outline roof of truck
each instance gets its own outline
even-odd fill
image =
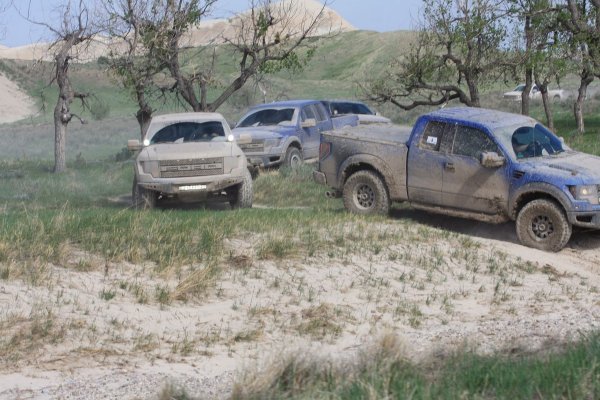
[[[286,107],[294,108],[316,103],[321,103],[317,100],[289,100],[287,101],[282,101],[262,104],[254,106],[251,109],[267,108]]]
[[[161,122],[171,122],[175,121],[179,122],[190,121],[212,121],[216,120],[221,121],[225,118],[219,113],[197,112],[190,112],[186,113],[178,113],[158,115],[152,117],[152,123]]]
[[[454,122],[468,122],[486,127],[492,130],[496,128],[520,124],[528,125],[536,121],[530,117],[521,115],[483,108],[459,107],[446,108],[432,112],[426,115],[433,117]]]

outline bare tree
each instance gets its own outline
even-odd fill
[[[167,67],[157,52],[159,48],[156,41],[156,32],[154,28],[163,17],[153,12],[154,0],[114,0],[104,3],[104,8],[106,20],[106,28],[112,40],[112,44],[109,54],[108,61],[110,70],[127,90],[130,90],[138,105],[136,117],[140,127],[140,132],[143,137],[149,125],[154,110],[150,103],[150,98],[156,90],[155,77]]]
[[[568,64],[568,39],[560,30],[558,22],[558,8],[554,7],[553,2],[549,0],[510,0],[511,6],[511,12],[524,27],[523,35],[517,34],[518,38],[515,42],[514,56],[514,63],[517,77],[524,72],[526,85],[522,93],[522,114],[529,115],[529,107],[531,89],[534,83],[540,92],[546,116],[548,128],[554,130],[554,123],[551,100],[548,96],[548,87],[551,82],[558,82],[566,75]]]
[[[84,51],[95,35],[95,31],[90,19],[90,12],[89,5],[84,0],[80,0],[74,6],[72,0],[68,0],[57,8],[61,17],[60,22],[56,25],[40,21],[35,21],[27,16],[28,21],[43,26],[55,36],[54,42],[50,45],[49,50],[53,55],[54,67],[52,82],[58,86],[58,96],[54,111],[55,141],[55,159],[54,172],[59,173],[66,170],[66,150],[67,128],[73,117],[78,118],[82,123],[86,122],[71,111],[71,103],[78,98],[84,105],[89,94],[75,91],[72,86],[69,75],[69,69],[72,60],[77,58]]]
[[[600,77],[600,0],[566,0],[561,2],[562,10],[559,21],[562,26],[570,35],[570,42],[572,45],[572,57],[577,60],[579,67],[578,73],[580,77],[580,85],[578,89],[578,94],[574,104],[574,114],[577,124],[577,129],[579,134],[583,134],[585,131],[583,104],[587,96],[587,89],[596,77]]]
[[[364,88],[369,99],[379,102],[389,102],[403,109],[408,110],[425,105],[436,106],[455,99],[468,106],[480,108],[481,102],[480,91],[481,87],[497,80],[503,73],[502,67],[506,64],[506,54],[501,50],[507,31],[505,18],[507,11],[504,2],[499,0],[424,0],[423,25],[419,32],[416,43],[406,57],[394,61],[383,76],[371,82]]]
[[[173,92],[195,111],[215,111],[251,78],[261,72],[272,72],[279,69],[299,67],[312,55],[315,43],[307,39],[317,33],[317,27],[324,14],[325,4],[317,16],[311,16],[302,8],[300,3],[294,0],[273,4],[271,0],[250,1],[251,8],[249,13],[232,18],[236,33],[220,38],[224,44],[222,51],[230,51],[239,61],[239,68],[234,78],[224,83],[218,81],[215,66],[217,51],[214,46],[206,46],[197,50],[202,54],[189,57],[183,42],[184,36],[203,16],[207,15],[216,0],[192,1],[178,1],[166,0],[163,20],[156,25],[156,43],[163,48],[159,53],[163,55],[173,82],[169,89]],[[209,98],[209,90],[219,90],[216,96],[211,102]],[[194,63],[193,68],[185,64],[186,59]],[[197,61],[201,58],[208,60],[202,65]]]

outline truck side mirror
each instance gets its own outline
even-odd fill
[[[128,150],[133,151],[138,151],[142,149],[142,144],[139,140],[135,139],[133,140],[128,140],[127,145]]]
[[[488,168],[498,168],[504,165],[506,160],[496,152],[482,152],[480,156],[480,162],[483,167]]]
[[[301,127],[304,128],[312,128],[317,126],[317,122],[316,119],[312,118],[308,119],[307,119],[301,123]]]
[[[248,144],[252,143],[252,136],[249,134],[240,134],[239,138],[236,141],[238,145],[241,144]]]

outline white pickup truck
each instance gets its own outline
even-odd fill
[[[185,202],[192,202],[206,200],[228,201],[232,208],[248,208],[252,206],[253,193],[252,180],[247,164],[246,157],[238,145],[251,138],[239,137],[237,142],[223,116],[216,113],[185,113],[158,116],[153,118],[142,142],[138,140],[130,140],[127,147],[132,151],[137,151],[134,166],[135,173],[132,191],[133,206],[137,208],[153,208],[159,199],[173,199]]]
[[[506,92],[503,96],[505,100],[509,100],[519,102],[522,100],[522,94],[525,89],[526,84],[520,84],[512,91]],[[548,98],[557,101],[562,101],[568,97],[566,92],[562,89],[554,89],[552,90],[548,90]],[[532,85],[530,92],[529,98],[533,100],[542,100],[542,95],[537,85]]]

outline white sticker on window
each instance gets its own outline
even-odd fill
[[[437,145],[438,138],[433,136],[428,136],[426,142],[427,140],[427,144],[436,145]]]

